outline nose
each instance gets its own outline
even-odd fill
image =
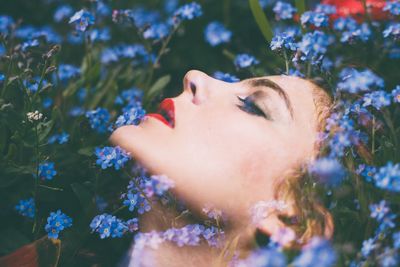
[[[197,70],[189,70],[184,77],[183,82],[184,91],[189,92],[192,96],[192,102],[197,105],[198,105],[205,102],[208,98],[210,94],[210,93],[209,89],[213,78],[209,76],[205,73]]]

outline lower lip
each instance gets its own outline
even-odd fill
[[[169,127],[172,128],[169,124],[167,120],[161,115],[156,113],[151,113],[144,115],[147,117],[152,117],[156,119],[157,119],[162,122]]]

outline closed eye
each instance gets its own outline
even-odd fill
[[[237,105],[240,109],[250,114],[254,114],[253,115],[265,117],[268,120],[272,120],[271,116],[258,107],[255,103],[255,102],[251,96],[245,97],[247,98],[242,98],[239,96],[237,96],[239,100],[244,104],[242,105]]]

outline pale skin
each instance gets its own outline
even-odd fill
[[[223,211],[229,219],[229,229],[226,234],[232,237],[239,233],[249,233],[242,236],[241,243],[245,247],[256,228],[249,226],[250,217],[249,210],[257,201],[274,199],[274,186],[299,164],[310,162],[316,156],[315,145],[317,134],[317,125],[316,109],[312,92],[313,84],[303,79],[287,76],[268,76],[248,79],[235,83],[229,83],[215,79],[200,71],[193,70],[186,73],[183,82],[183,92],[173,99],[175,107],[175,128],[170,128],[155,118],[148,117],[137,126],[132,125],[120,127],[111,135],[110,140],[113,145],[117,145],[130,152],[134,159],[153,174],[165,174],[176,183],[173,192],[187,203],[194,212],[200,213],[201,209],[207,204]],[[258,91],[255,104],[267,114],[267,118],[244,111],[236,105],[244,105],[237,97],[245,98]],[[270,216],[262,224],[261,230],[272,235],[282,225],[276,216]],[[179,250],[174,251],[171,247],[159,252],[165,258],[172,257],[177,260],[177,265],[159,265],[161,266],[179,266]],[[271,86],[251,85],[251,81],[265,79],[273,82]],[[286,97],[271,87],[273,83],[281,88]],[[144,228],[163,230],[158,222],[156,228],[148,225]],[[209,250],[198,248],[199,255]],[[190,248],[192,255],[196,249]],[[204,266],[210,266],[208,261]]]

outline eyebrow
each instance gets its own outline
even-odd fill
[[[263,87],[274,90],[283,99],[290,114],[293,120],[293,110],[292,105],[287,94],[286,93],[279,85],[272,81],[266,78],[254,78],[252,79],[248,79],[243,81],[243,82],[246,86],[255,87]]]

